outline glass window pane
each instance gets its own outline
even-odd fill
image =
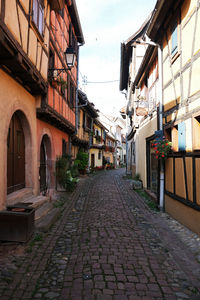
[[[174,55],[178,50],[178,34],[177,25],[177,21],[176,24],[173,26],[172,31],[172,47],[171,54]]]
[[[42,34],[43,32],[43,15],[44,13],[42,8],[40,5],[39,10],[39,21],[38,28],[40,33]]]
[[[33,20],[36,25],[37,25],[38,13],[38,1],[37,0],[33,0]]]

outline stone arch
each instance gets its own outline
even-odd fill
[[[53,174],[52,153],[52,142],[51,135],[50,135],[45,131],[43,131],[43,135],[41,136],[39,152],[39,157],[40,161],[39,168],[40,190],[43,194],[49,193],[49,191],[52,185],[53,177],[52,179]]]

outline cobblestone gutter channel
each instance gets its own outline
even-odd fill
[[[115,170],[102,172],[93,177],[89,177],[82,182],[67,203],[61,217],[42,241],[34,246],[31,253],[15,259],[15,264],[12,265],[13,275],[8,281],[2,280],[0,284],[0,300],[15,299],[27,299],[84,300],[107,300],[111,299],[122,300],[127,299],[131,300],[144,299],[200,299],[198,288],[199,274],[199,265],[190,252],[191,247],[187,246],[173,234],[167,221],[163,215],[149,210],[138,195],[130,189],[130,181],[121,179],[125,170]],[[180,253],[181,258],[177,259]]]

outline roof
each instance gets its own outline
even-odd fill
[[[77,37],[78,42],[83,45],[85,43],[83,34],[82,29],[78,12],[76,4],[76,1],[74,0],[72,0],[71,3],[68,8],[72,21],[75,31],[75,33]]]
[[[139,38],[143,37],[147,29],[151,16],[151,13],[148,17],[136,33],[135,33],[125,41],[126,42],[121,43],[121,53],[120,72],[120,84],[119,88],[121,92],[122,91],[127,88],[128,79],[129,75],[129,61],[132,54],[132,43]]]
[[[179,4],[183,2],[183,0],[175,0],[177,1],[170,0],[164,1],[166,0],[157,0],[155,7],[153,11],[151,19],[148,25],[147,32],[148,37],[154,42],[159,41],[160,36],[163,36],[160,34],[160,30],[162,29],[165,19],[169,17],[169,15],[168,13],[172,11],[172,7],[178,7]]]
[[[93,103],[89,102],[89,101],[86,94],[83,91],[79,90],[78,91],[78,98],[79,102],[82,106],[84,108],[88,111],[91,116],[91,117],[96,118],[98,117],[98,114],[96,109],[95,108]]]

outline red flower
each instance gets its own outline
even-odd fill
[[[164,157],[166,156],[162,154],[162,157]]]
[[[155,157],[158,159],[158,156]]]

